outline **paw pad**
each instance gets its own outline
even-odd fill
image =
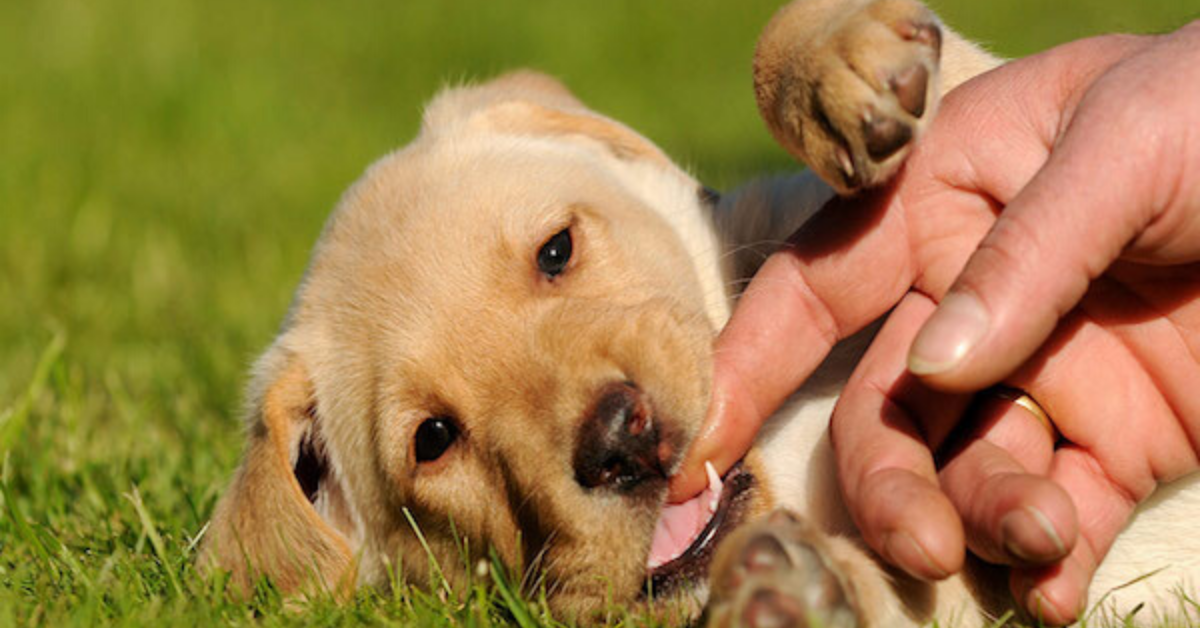
[[[806,615],[804,610],[795,599],[772,588],[764,588],[756,591],[752,594],[742,613],[742,625],[748,628],[788,628],[809,626]]]
[[[929,81],[929,72],[925,65],[917,64],[907,68],[891,78],[888,82],[890,89],[895,95],[902,108],[915,118],[919,118],[924,114],[926,107],[926,94]]]
[[[731,536],[718,549],[707,616],[709,628],[782,628],[818,626],[826,628],[856,626],[858,622],[853,593],[848,591],[838,565],[831,558],[824,535],[818,528],[786,511],[776,511],[766,518]]]
[[[906,145],[912,139],[913,131],[911,126],[893,117],[881,117],[869,112],[864,118],[862,130],[868,154],[874,161],[882,161],[894,154]]]
[[[775,537],[767,535],[760,535],[751,540],[742,551],[742,558],[740,562],[745,570],[750,573],[757,573],[791,567],[791,560],[782,544]]]

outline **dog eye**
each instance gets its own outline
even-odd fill
[[[569,228],[564,229],[553,236],[540,248],[537,258],[539,270],[549,278],[554,278],[563,272],[569,261],[572,253],[572,241]]]
[[[458,438],[460,431],[456,423],[448,417],[434,417],[424,421],[418,428],[415,435],[414,450],[417,463],[434,461],[441,457],[445,452]]]

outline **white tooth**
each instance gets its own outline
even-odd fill
[[[705,468],[709,484],[708,488],[713,495],[709,504],[709,508],[710,512],[715,512],[717,508],[723,488],[723,483],[710,461],[705,461]]]
[[[709,484],[708,488],[718,493],[723,489],[723,483],[720,477],[715,470],[715,468],[710,461],[705,461],[705,468]]]

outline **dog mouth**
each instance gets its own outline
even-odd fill
[[[655,529],[647,562],[646,594],[658,597],[668,596],[679,588],[696,584],[704,580],[716,546],[739,523],[750,500],[755,478],[738,463],[722,479],[708,465],[709,485],[700,495],[683,503],[664,506]]]

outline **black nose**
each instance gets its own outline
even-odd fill
[[[574,466],[577,482],[586,489],[608,488],[628,493],[649,480],[667,478],[658,455],[659,435],[649,402],[637,387],[629,383],[617,383],[604,387],[591,408],[585,415],[578,436],[574,458]]]

